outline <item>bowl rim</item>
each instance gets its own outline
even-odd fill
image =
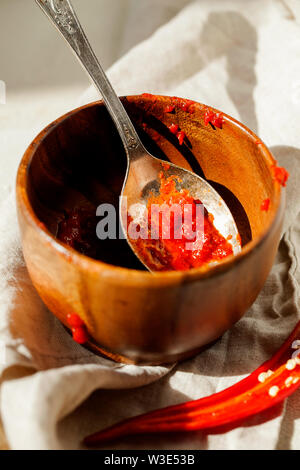
[[[18,208],[25,213],[27,220],[47,244],[51,246],[59,255],[84,269],[89,270],[95,274],[101,274],[116,280],[116,282],[137,283],[174,284],[192,280],[198,280],[217,276],[229,270],[232,265],[241,262],[259,248],[281,218],[285,204],[285,193],[280,184],[274,181],[275,196],[278,202],[268,226],[256,239],[247,243],[237,255],[230,255],[215,266],[204,266],[184,271],[163,271],[155,272],[145,271],[112,265],[86,256],[56,239],[36,215],[30,202],[26,187],[28,172],[28,168],[37,149],[44,139],[58,126],[73,115],[87,108],[101,105],[105,106],[103,100],[97,100],[73,109],[59,117],[43,128],[28,146],[19,165],[16,181],[16,195]],[[233,117],[213,107],[194,101],[198,105],[214,112],[221,112],[225,120],[242,130],[252,140],[260,143],[259,150],[267,162],[269,169],[277,162],[270,151],[257,135]],[[119,97],[123,99],[135,99],[143,97],[144,101],[152,98],[146,98],[142,95],[130,95]],[[160,98],[172,98],[167,95],[155,95]]]

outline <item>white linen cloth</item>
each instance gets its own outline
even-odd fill
[[[284,231],[274,267],[259,297],[244,317],[213,346],[194,358],[171,367],[142,367],[117,364],[98,357],[73,342],[60,324],[44,306],[32,286],[22,258],[14,205],[14,193],[8,191],[0,208],[0,341],[1,383],[0,412],[7,438],[12,449],[81,449],[81,439],[86,435],[128,417],[156,408],[204,396],[222,390],[244,377],[276,351],[299,319],[300,201],[299,175],[300,155],[299,113],[300,109],[300,9],[297,1],[247,0],[158,1],[152,0],[128,19],[131,28],[144,28],[149,18],[160,10],[167,22],[150,37],[131,50],[109,70],[109,76],[119,95],[147,92],[182,96],[211,105],[237,118],[254,130],[269,146],[278,160],[291,174],[287,189],[287,207]],[[300,390],[282,405],[246,421],[243,425],[219,434],[191,433],[165,436],[137,437],[105,446],[114,449],[300,449]],[[82,99],[82,103],[97,99],[98,95],[91,86]],[[161,15],[157,24],[163,23]]]

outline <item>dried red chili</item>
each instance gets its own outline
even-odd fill
[[[109,428],[86,437],[83,442],[88,446],[98,445],[109,440],[131,435],[141,434],[215,429],[226,424],[238,423],[245,418],[263,411],[282,401],[296,390],[300,384],[300,359],[289,360],[291,346],[300,334],[300,321],[289,337],[273,357],[263,364],[247,377],[236,384],[223,391],[204,398],[157,410],[135,417],[126,420]]]

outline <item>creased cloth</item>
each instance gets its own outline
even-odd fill
[[[202,397],[221,390],[243,378],[276,351],[300,318],[299,300],[300,220],[300,134],[299,130],[300,94],[300,13],[297,1],[253,0],[204,0],[195,2],[175,1],[149,2],[148,11],[145,4],[142,18],[132,18],[132,27],[151,16],[153,8],[163,4],[167,22],[161,26],[147,39],[132,49],[108,71],[109,76],[119,95],[145,92],[183,96],[211,105],[241,120],[263,139],[279,161],[291,173],[287,189],[287,210],[282,237],[275,263],[263,289],[254,304],[241,320],[211,347],[193,359],[169,367],[142,367],[117,364],[98,357],[73,342],[61,325],[43,305],[30,282],[22,257],[14,206],[14,194],[8,194],[0,208],[0,293],[1,417],[11,449],[78,449],[83,436],[128,417],[160,407]],[[300,449],[300,390],[282,404],[248,420],[242,425],[218,434],[199,433],[135,438],[105,446],[115,449]],[[82,103],[98,99],[96,92],[91,86],[82,98]]]

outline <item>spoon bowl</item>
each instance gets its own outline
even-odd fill
[[[203,205],[213,217],[214,225],[222,236],[230,241],[234,255],[238,254],[241,250],[240,236],[234,219],[227,205],[215,189],[204,179],[187,170],[170,163],[166,167],[166,162],[162,160],[158,159],[147,153],[141,159],[134,162],[128,167],[124,185],[120,202],[120,212],[123,232],[127,233],[126,226],[127,220],[128,208],[139,205],[139,210],[136,216],[137,223],[143,215],[143,208],[147,207],[149,197],[154,194],[158,194],[160,189],[160,179],[158,175],[163,171],[165,177],[176,177],[176,186],[178,191],[188,188],[189,194],[196,200],[200,200]],[[141,257],[135,245],[127,234],[127,240],[133,251],[143,264],[150,270],[152,270],[147,262],[147,258]]]

